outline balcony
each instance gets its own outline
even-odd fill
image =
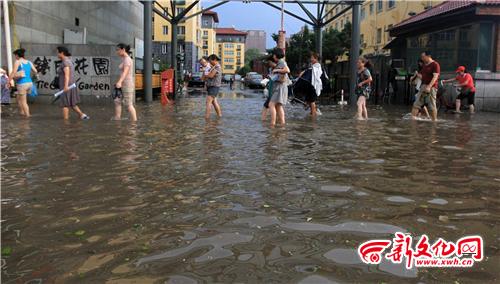
[[[208,49],[208,45],[203,45],[202,48],[204,49]]]

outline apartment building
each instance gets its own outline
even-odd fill
[[[208,56],[216,53],[216,29],[219,22],[218,14],[213,11],[207,11],[202,14],[201,32],[202,32],[202,56]]]
[[[245,62],[245,42],[247,33],[242,31],[237,30],[234,28],[216,28],[216,38],[217,50],[216,54],[218,54],[221,59],[221,64],[224,74],[235,74],[239,68],[243,67]]]

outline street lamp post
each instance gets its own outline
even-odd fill
[[[351,5],[352,5],[352,19],[351,42],[351,48],[349,57],[350,71],[350,81],[349,79],[350,87],[350,101],[351,105],[356,104],[356,97],[355,93],[357,77],[357,60],[359,56],[360,52],[360,7],[361,1],[353,1]]]

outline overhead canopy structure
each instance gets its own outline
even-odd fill
[[[152,22],[151,20],[153,11],[172,25],[171,56],[171,64],[177,70],[177,25],[210,10],[230,2],[257,3],[259,2],[281,11],[282,9],[279,4],[284,3],[298,5],[305,14],[305,17],[292,12],[285,8],[282,12],[314,27],[316,38],[316,51],[321,57],[322,53],[322,29],[331,22],[344,14],[350,9],[352,9],[352,27],[350,59],[351,72],[350,77],[350,90],[355,90],[356,74],[356,61],[360,51],[360,6],[363,1],[361,0],[341,1],[337,0],[295,0],[232,0],[220,1],[202,9],[194,13],[188,14],[200,1],[196,0],[192,2],[181,12],[177,14],[176,4],[176,0],[171,0],[169,10],[156,1],[142,1],[144,5],[144,37],[145,47],[144,53],[151,56],[144,56],[144,78],[152,77]],[[146,100],[148,102],[152,101],[152,87],[151,80],[145,80],[144,88]],[[346,7],[331,17],[327,17],[342,5],[347,5]],[[312,5],[316,6],[312,11],[308,8]],[[351,91],[352,98],[354,92]]]

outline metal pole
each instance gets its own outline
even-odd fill
[[[356,104],[356,96],[354,91],[356,87],[357,71],[356,63],[359,56],[360,50],[360,1],[352,1],[352,19],[351,42],[351,47],[349,59],[350,63],[350,90],[349,88],[350,94],[350,101],[351,105]]]
[[[178,41],[177,36],[178,38],[178,28],[177,21],[173,19],[171,26],[172,30],[171,35],[172,36],[171,43],[171,61],[172,67],[174,70],[174,78],[173,82],[174,92],[174,96],[177,89],[177,82],[179,74],[179,70],[177,65]]]
[[[321,61],[322,59],[322,27],[321,12],[321,8],[320,3],[318,0],[317,7],[317,16],[315,28],[316,42],[316,50],[320,58]]]
[[[150,103],[153,99],[152,92],[152,34],[152,8],[153,2],[148,1],[144,1],[144,58],[143,56],[144,70],[143,78],[144,86],[144,95],[146,103]]]
[[[8,73],[9,75],[12,71],[13,67],[12,56],[12,51],[10,31],[10,22],[9,15],[8,4],[7,0],[3,0],[3,7],[4,13],[3,15],[4,19],[5,39],[6,45],[6,49],[7,53],[6,56],[8,67]]]
[[[177,62],[177,49],[178,41],[177,43],[178,29],[178,21],[176,13],[176,1],[172,1],[171,4],[173,18],[171,24],[171,68],[174,69],[173,87],[174,93],[174,99],[176,94],[177,88],[178,71]]]

